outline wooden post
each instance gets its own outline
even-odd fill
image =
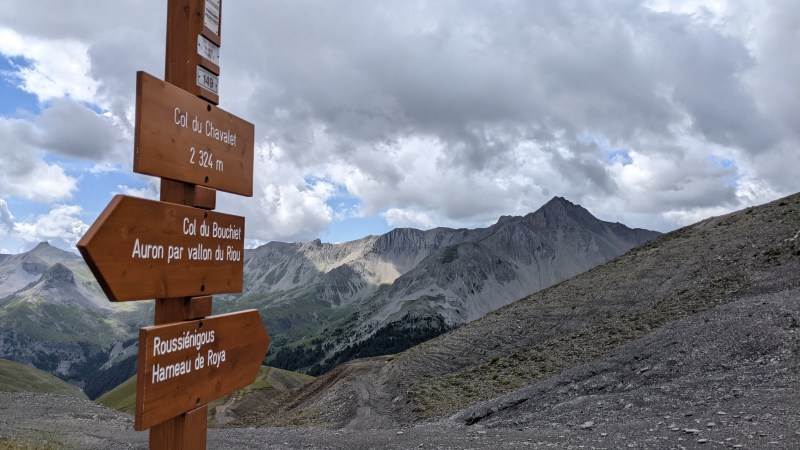
[[[201,34],[210,35],[204,31],[205,0],[168,0],[165,75],[165,81],[194,94],[216,105],[220,102],[218,96],[214,93],[198,87],[196,77],[198,62],[197,41]],[[207,406],[204,405],[194,410],[169,420],[150,429],[149,438],[150,448],[156,450],[190,450],[206,448],[207,421]],[[154,325],[196,319],[210,315],[212,306],[211,297],[192,297],[156,299]],[[162,178],[160,198],[161,201],[193,206],[213,210],[216,205],[216,190]],[[220,45],[218,28],[216,32],[216,46]],[[215,75],[220,75],[218,66]]]
[[[206,449],[207,421],[207,406],[203,406],[194,410],[158,425],[150,429],[149,441],[151,449]]]
[[[149,447],[153,450],[193,450],[206,448],[207,421],[208,407],[204,405],[192,411],[164,422],[151,428],[149,432]],[[212,297],[185,297],[156,299],[154,324],[158,325],[195,319],[210,315],[212,307]],[[182,204],[194,204],[196,189],[194,185],[162,179],[161,201]]]
[[[216,189],[252,197],[254,125],[218,108],[218,93],[221,0],[168,0],[166,75],[164,82],[143,72],[137,72],[137,100],[134,145],[134,172],[162,177],[160,202],[117,194],[76,245],[111,302],[156,299],[154,326],[140,329],[135,430],[150,429],[150,448],[174,450],[205,449],[207,428],[207,403],[254,382],[270,340],[256,309],[211,317],[213,294],[242,291],[245,218],[216,212]]]

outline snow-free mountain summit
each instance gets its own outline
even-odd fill
[[[233,297],[239,302],[255,303],[270,311],[265,317],[277,343],[304,339],[310,344],[274,354],[274,362],[283,368],[308,370],[317,374],[353,357],[397,352],[460,324],[472,321],[519,298],[552,285],[620,255],[640,244],[656,237],[659,233],[598,220],[584,208],[556,196],[535,212],[521,217],[502,217],[492,226],[475,230],[439,228],[424,231],[407,228],[396,229],[382,235],[339,244],[329,244],[316,241],[295,244],[272,242],[249,252],[245,262],[245,293]]]

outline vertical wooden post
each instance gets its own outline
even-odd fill
[[[151,449],[169,449],[173,450],[182,449],[206,449],[207,419],[207,407],[203,406],[151,428],[149,438]]]
[[[220,101],[215,93],[197,87],[197,66],[200,61],[197,49],[199,35],[204,32],[203,25],[205,10],[205,0],[168,0],[165,76],[165,81],[194,94],[216,105]],[[177,450],[206,449],[207,419],[207,406],[204,405],[187,413],[152,427],[149,434],[149,444],[151,449]],[[211,315],[212,301],[210,296],[193,298],[185,297],[156,299],[154,324],[157,325],[201,318]],[[160,201],[186,205],[213,210],[216,204],[216,191],[195,185],[161,178]],[[219,29],[216,29],[216,40],[213,33],[209,36],[215,44],[219,45]],[[219,75],[219,67],[211,67],[215,74]]]
[[[149,447],[154,450],[193,450],[206,448],[207,420],[207,406],[204,405],[192,411],[164,422],[151,428],[149,434]],[[212,297],[185,297],[156,299],[154,324],[157,325],[201,318],[211,315],[212,303]],[[196,186],[162,179],[161,201],[183,204],[194,204],[196,190]]]

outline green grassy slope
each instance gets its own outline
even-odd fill
[[[135,410],[136,396],[136,386],[137,376],[135,375],[115,388],[107,392],[95,401],[104,406],[130,414],[134,414]]]
[[[71,385],[56,377],[33,367],[11,361],[0,359],[0,391],[13,392],[42,392],[69,395],[82,398],[87,398],[84,394],[78,387]]]

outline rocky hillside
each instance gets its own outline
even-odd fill
[[[476,319],[525,295],[535,292],[611,259],[659,234],[598,220],[585,209],[557,196],[535,212],[523,217],[503,217],[491,227],[476,230],[438,228],[432,230],[396,229],[386,234],[340,244],[324,244],[318,241],[302,244],[270,243],[246,254],[245,293],[230,297],[231,305],[257,304],[264,313],[274,342],[272,364],[291,369],[310,369],[312,373],[320,373],[354,357],[396,352],[462,324]],[[277,349],[292,341],[302,343],[280,353]]]
[[[112,304],[105,297],[89,271],[79,256],[42,243],[27,253],[6,257],[0,264],[0,291],[5,292],[0,299],[0,357],[35,366],[83,388],[90,397],[94,397],[128,378],[134,369],[137,330],[152,313],[152,306],[134,304]]]
[[[627,443],[656,447],[682,440],[689,444],[714,442],[762,447],[797,448],[800,426],[800,301],[800,198],[797,194],[765,205],[706,220],[658,238],[592,270],[530,296],[396,356],[354,361],[339,367],[299,391],[292,401],[268,404],[241,425],[262,425],[304,421],[308,426],[395,427],[445,418],[469,426],[538,429],[553,443],[558,433],[567,442],[619,447]]]

